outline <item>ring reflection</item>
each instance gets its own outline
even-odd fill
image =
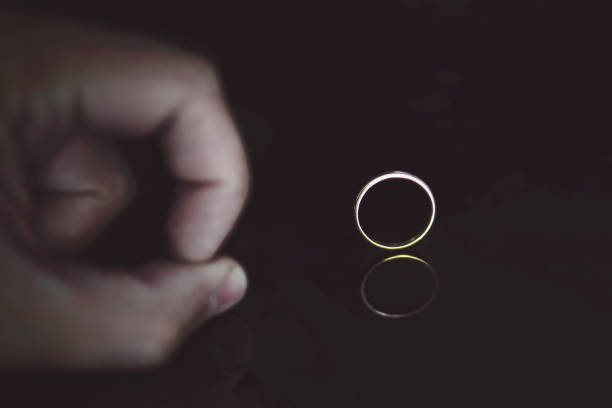
[[[403,318],[416,315],[426,309],[431,303],[436,295],[438,287],[438,277],[433,267],[422,259],[409,255],[397,255],[385,259],[377,263],[366,273],[361,283],[361,297],[366,306],[377,315],[387,318]]]

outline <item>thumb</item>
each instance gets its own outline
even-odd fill
[[[77,137],[63,147],[44,167],[39,180],[39,186],[41,191],[36,226],[42,248],[55,253],[73,252],[82,249],[130,200],[133,193],[133,177],[127,164],[117,149],[107,141],[88,137]]]
[[[198,264],[191,264],[166,261],[159,261],[144,266],[144,277],[157,292],[159,301],[166,317],[175,329],[176,338],[183,338],[207,319],[224,312],[240,301],[247,289],[247,279],[243,268],[233,259],[226,257],[222,257],[217,259]]]

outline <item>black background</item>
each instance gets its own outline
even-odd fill
[[[229,101],[248,148],[253,175],[253,191],[246,210],[224,250],[244,263],[250,278],[249,293],[240,306],[201,329],[166,366],[152,372],[91,374],[23,373],[3,376],[5,390],[23,405],[110,406],[422,407],[609,406],[612,282],[609,263],[612,153],[606,142],[610,136],[609,37],[607,28],[610,9],[578,2],[531,1],[409,0],[360,4],[277,2],[120,3],[36,4],[28,10],[155,36],[209,56],[220,71]],[[429,236],[408,251],[429,261],[438,272],[439,294],[428,309],[410,319],[389,321],[376,317],[362,305],[359,295],[360,280],[373,264],[392,254],[369,245],[355,229],[352,208],[359,189],[374,176],[390,170],[407,170],[428,182],[437,198],[439,214]],[[142,192],[160,195],[159,169],[143,169]],[[102,239],[97,256],[112,257],[114,239]],[[137,225],[156,225],[164,205],[144,212],[152,219]],[[154,242],[138,251],[143,258],[162,247]]]

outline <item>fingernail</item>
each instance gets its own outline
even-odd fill
[[[247,280],[244,270],[239,266],[235,266],[224,278],[221,284],[217,288],[211,296],[210,300],[211,306],[213,302],[215,303],[214,308],[216,314],[224,312],[239,301],[244,294],[247,286]]]

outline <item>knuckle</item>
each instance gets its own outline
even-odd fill
[[[231,173],[227,175],[227,187],[232,196],[236,198],[243,199],[248,195],[251,189],[251,177],[247,165],[239,158],[235,160],[236,165]]]
[[[218,70],[212,61],[204,57],[197,55],[188,56],[186,63],[185,77],[186,85],[191,89],[199,93],[203,93],[209,95],[220,95],[220,79]]]
[[[244,200],[247,198],[250,193],[251,189],[251,181],[248,172],[246,172],[238,177],[235,189],[235,195],[237,199]]]

